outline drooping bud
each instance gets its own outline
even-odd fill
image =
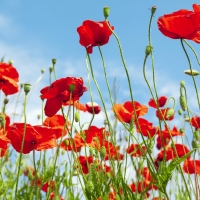
[[[172,108],[168,110],[166,116],[167,119],[174,115],[174,111],[175,112],[173,108]]]
[[[31,84],[27,83],[25,83],[24,86],[24,91],[26,95],[30,92],[31,88]]]
[[[199,148],[200,145],[199,144],[196,140],[192,140],[192,147],[195,148]]]
[[[92,193],[94,189],[94,185],[92,181],[88,181],[86,184],[86,190],[90,193]]]
[[[76,111],[75,114],[75,121],[78,122],[80,121],[80,116],[78,111]]]
[[[110,13],[110,8],[107,6],[103,8],[103,12],[105,19],[107,19]]]
[[[150,53],[151,54],[153,47],[149,45],[147,46],[146,47],[145,53],[147,57]]]
[[[45,71],[45,68],[42,68],[41,71],[42,75]]]
[[[156,6],[152,6],[151,10],[152,16],[154,14],[157,8]]]
[[[178,110],[178,113],[181,117],[182,113],[182,110]]]
[[[200,74],[200,72],[199,72],[196,70],[185,70],[184,73],[191,76],[196,76]]]
[[[9,101],[9,99],[7,98],[4,99],[4,104],[6,105]]]
[[[182,80],[180,83],[180,86],[183,87],[185,86],[185,81]]]
[[[100,156],[103,161],[104,159],[106,154],[106,150],[105,146],[102,146],[100,152]]]
[[[187,103],[186,98],[182,95],[181,94],[179,101],[180,101],[180,105],[183,111],[186,111],[187,107]]]
[[[54,58],[52,60],[52,64],[55,65],[57,60]]]

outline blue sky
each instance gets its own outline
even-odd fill
[[[45,67],[46,71],[42,80],[34,90],[28,105],[28,121],[32,123],[36,123],[36,116],[41,112],[39,94],[40,89],[48,85],[48,69],[51,65],[51,59],[56,57],[57,61],[56,68],[58,78],[69,76],[83,77],[87,85],[87,71],[85,65],[85,49],[79,43],[79,37],[76,29],[85,20],[104,21],[102,10],[103,6],[109,6],[111,10],[109,18],[110,23],[115,27],[115,32],[119,36],[122,46],[127,66],[129,70],[135,100],[140,102],[146,104],[151,97],[142,75],[142,66],[145,48],[148,43],[147,33],[151,7],[156,6],[157,10],[154,16],[151,30],[155,61],[156,77],[159,95],[174,96],[177,101],[177,105],[176,109],[179,109],[179,81],[185,80],[188,92],[191,97],[189,101],[191,108],[197,112],[195,93],[193,89],[192,79],[182,72],[189,68],[186,58],[180,44],[180,40],[173,40],[162,35],[157,28],[157,17],[182,9],[192,10],[192,4],[196,2],[190,0],[184,1],[179,0],[173,1],[147,0],[149,1],[127,1],[122,3],[122,1],[94,1],[90,0],[86,1],[69,1],[60,0],[59,2],[43,0],[44,1],[33,1],[9,0],[1,2],[0,13],[0,57],[5,56],[6,61],[10,59],[14,60],[14,66],[18,69],[20,76],[20,82],[30,82],[32,85],[40,75],[40,69]],[[115,39],[111,36],[109,43],[102,48],[108,71],[110,86],[116,76],[120,88],[118,98],[120,103],[130,99],[127,85],[127,81]],[[105,84],[102,66],[98,48],[94,48],[91,57],[96,76],[106,101],[108,100],[107,90]],[[190,52],[193,68],[198,70],[198,65],[192,53],[188,50]],[[149,59],[147,63],[147,73],[150,81],[151,79],[151,64]],[[84,94],[82,101],[84,103],[90,101],[89,92]],[[94,86],[94,100],[101,105],[99,98]],[[193,42],[190,42],[198,53],[200,49],[199,45]],[[10,112],[13,112],[14,102],[15,98],[10,104]],[[96,117],[97,121],[102,120],[103,114]],[[198,76],[197,78],[197,84],[199,87]],[[151,117],[153,121],[155,117]]]

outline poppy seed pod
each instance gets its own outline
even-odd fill
[[[110,13],[110,8],[106,6],[106,7],[103,8],[103,12],[105,19],[107,19]]]
[[[9,101],[9,99],[7,98],[4,99],[4,104],[7,104]]]
[[[151,10],[152,16],[154,14],[157,8],[156,6],[152,6]]]
[[[185,70],[184,73],[191,76],[196,76],[200,74],[200,72],[199,72],[195,70]]]
[[[69,88],[71,93],[72,92],[74,91],[76,86],[74,84],[70,84]]]
[[[192,140],[192,147],[195,148],[199,148],[200,145],[199,144],[196,140]]]
[[[97,114],[101,111],[101,108],[97,103],[93,102],[94,103],[90,102],[87,102],[86,104],[86,108],[89,113],[94,114],[92,113]]]
[[[52,60],[52,64],[55,65],[57,60],[55,58],[53,59]]]
[[[30,92],[31,88],[31,84],[27,83],[25,83],[24,86],[24,91],[26,95]]]

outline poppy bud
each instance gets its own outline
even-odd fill
[[[28,94],[31,89],[31,84],[27,83],[25,83],[24,86],[24,91],[26,95]]]
[[[24,84],[22,82],[20,85],[21,90],[23,88]]]
[[[180,86],[183,87],[185,86],[185,81],[182,80],[180,83]]]
[[[199,131],[195,131],[193,134],[195,139],[198,140],[200,139],[199,135]]]
[[[196,140],[192,140],[192,147],[195,148],[199,148],[199,144]]]
[[[89,150],[90,155],[93,156],[93,149],[94,151],[93,147],[90,147]]]
[[[111,176],[110,172],[107,172],[106,175],[109,179]]]
[[[11,66],[14,62],[13,60],[9,60],[8,62]]]
[[[182,95],[181,94],[179,101],[180,101],[180,105],[183,111],[186,111],[187,107],[187,102],[184,96]]]
[[[100,156],[102,160],[104,159],[106,154],[106,150],[105,146],[102,146],[100,152]]]
[[[147,46],[146,47],[145,53],[147,57],[150,53],[151,54],[153,47],[149,45]]]
[[[200,74],[200,72],[199,72],[195,70],[185,70],[184,73],[191,76],[196,76]]]
[[[184,133],[184,129],[182,128],[178,131],[180,131],[180,133]]]
[[[80,121],[80,117],[79,112],[76,111],[75,116],[75,121],[78,122]]]
[[[178,114],[181,115],[182,115],[182,110],[178,110]]]
[[[55,65],[57,60],[55,58],[53,59],[52,60],[52,64]]]
[[[105,19],[107,19],[110,13],[110,8],[106,6],[106,7],[103,8],[103,11]]]
[[[40,118],[40,115],[38,113],[37,117],[39,121]]]
[[[93,102],[94,103],[88,102],[86,104],[86,108],[89,113],[94,114],[92,113],[97,114],[101,111],[101,108],[97,103]]]
[[[65,140],[64,142],[67,147],[70,143],[69,140]]]
[[[45,68],[42,68],[41,71],[42,75],[45,71]]]
[[[53,67],[50,67],[49,70],[50,74],[53,70]]]
[[[74,84],[70,84],[69,88],[71,93],[72,92],[73,92],[75,88],[75,85]]]
[[[174,111],[175,112],[173,108],[172,108],[168,110],[166,116],[167,119],[174,115]]]
[[[4,99],[4,104],[7,104],[9,101],[9,99],[7,98]]]
[[[117,193],[115,197],[116,200],[120,200],[121,199]]]
[[[152,16],[154,14],[157,8],[156,6],[152,6],[151,10]]]
[[[90,193],[92,193],[94,189],[94,185],[92,181],[88,181],[86,184],[86,190]]]

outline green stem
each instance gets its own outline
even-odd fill
[[[24,129],[22,139],[21,149],[20,150],[19,161],[17,173],[16,185],[15,192],[15,200],[17,199],[17,195],[18,185],[20,170],[21,167],[22,153],[24,145],[25,138],[26,132],[26,108],[27,98],[27,94],[25,94],[24,109]]]
[[[192,65],[190,59],[186,50],[183,43],[183,41],[181,38],[181,44],[185,54],[187,58],[189,64],[190,70],[192,72]],[[191,74],[192,74],[192,77],[195,89],[198,103],[199,108],[200,110],[200,102],[199,98],[198,91],[197,87],[196,82],[192,73]]]

